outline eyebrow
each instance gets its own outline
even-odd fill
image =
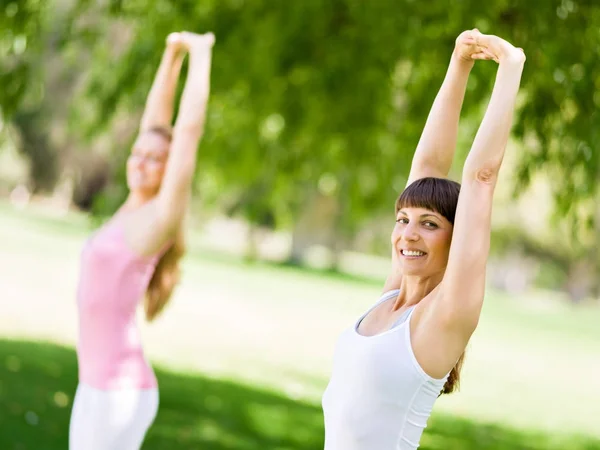
[[[427,213],[425,214],[420,215],[420,219],[421,218],[429,217],[438,218],[438,216],[434,214]],[[404,211],[400,210],[399,213],[404,214],[402,215],[408,216]]]

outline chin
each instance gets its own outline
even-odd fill
[[[158,188],[145,186],[136,186],[130,191],[138,195],[147,199],[150,199],[154,197],[158,194]]]
[[[421,268],[408,265],[403,265],[401,273],[405,276],[415,276],[424,277],[430,275],[429,271],[424,270],[421,266]]]

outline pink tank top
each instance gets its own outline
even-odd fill
[[[77,348],[79,371],[79,381],[95,388],[107,390],[111,389],[130,388],[147,389],[157,387],[157,382],[154,373],[144,354],[136,319],[136,311],[138,304],[143,298],[160,256],[144,257],[138,255],[128,248],[124,236],[123,228],[119,222],[111,221],[105,225],[88,240],[81,254],[81,268],[77,299],[79,316],[79,338]]]

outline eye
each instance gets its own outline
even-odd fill
[[[436,223],[429,221],[427,221],[423,223],[427,228],[436,228],[438,227]]]
[[[405,224],[408,223],[408,219],[404,217],[400,218],[397,218],[396,222],[399,223]]]

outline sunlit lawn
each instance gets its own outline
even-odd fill
[[[319,402],[328,377],[335,337],[377,298],[382,282],[264,264],[250,265],[210,252],[198,237],[185,263],[183,281],[164,317],[143,329],[147,352],[158,368],[161,387],[161,411],[145,448],[268,449],[308,449],[322,447],[322,418]],[[461,393],[440,400],[423,440],[424,449],[600,449],[600,310],[589,307],[572,308],[556,299],[554,295],[538,292],[517,299],[490,291],[479,328],[470,345]],[[76,363],[73,349],[76,332],[74,295],[77,278],[79,250],[89,230],[82,215],[54,218],[36,211],[18,212],[0,202],[0,312],[0,449],[65,449],[68,417],[76,381]]]

